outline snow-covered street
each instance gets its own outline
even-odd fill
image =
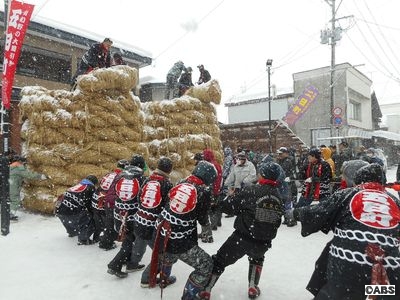
[[[129,299],[160,299],[160,288],[144,289],[140,287],[140,272],[131,273],[124,280],[107,274],[107,264],[119,250],[106,251],[99,249],[97,245],[78,246],[76,238],[69,238],[59,220],[55,217],[20,212],[20,221],[11,224],[9,236],[0,236],[0,300],[25,300],[48,299],[57,300],[72,299],[76,300]],[[315,261],[331,236],[317,233],[305,238],[300,236],[300,225],[291,228],[281,226],[271,249],[267,252],[260,284],[262,295],[257,299],[291,300],[309,300],[313,297],[305,288],[313,270]],[[242,258],[238,263],[227,268],[213,290],[212,299],[247,299],[247,275],[248,265],[247,258]],[[180,300],[183,288],[191,268],[179,261],[173,268],[173,274],[177,276],[177,282],[163,291],[163,300]],[[210,254],[214,254],[233,230],[233,218],[222,218],[223,226],[214,233],[214,243],[200,245]],[[395,177],[395,166],[388,170],[388,181],[393,181]],[[148,248],[142,263],[148,263],[151,252]]]

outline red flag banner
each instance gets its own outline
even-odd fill
[[[292,106],[287,113],[284,119],[285,120],[287,124],[292,125],[296,123],[304,114],[308,109],[309,107],[317,97],[319,93],[318,89],[312,85],[308,85],[305,89],[301,95],[299,96],[297,100]]]
[[[5,41],[3,68],[2,79],[2,100],[3,104],[6,109],[10,108],[12,88],[17,65],[23,42],[31,17],[35,5],[33,5],[16,1],[11,1],[9,12]]]

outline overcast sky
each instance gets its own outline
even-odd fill
[[[248,93],[267,92],[267,73],[265,63],[268,58],[273,59],[271,84],[276,85],[278,93],[292,91],[292,73],[331,65],[330,46],[320,44],[320,30],[330,27],[331,9],[326,0],[253,0],[249,1],[227,0],[204,0],[200,1],[176,0],[149,0],[143,1],[121,0],[30,0],[26,2],[36,5],[32,18],[44,17],[77,27],[92,33],[141,48],[151,53],[154,60],[154,64],[141,70],[141,75],[151,75],[163,81],[168,70],[178,59],[194,69],[193,78],[195,82],[198,78],[197,64],[204,64],[214,78],[219,80],[223,93],[223,101],[225,102],[244,91]],[[373,87],[381,104],[399,102],[400,95],[400,23],[398,16],[400,0],[336,0],[337,12],[336,18],[342,18],[335,24],[345,29],[336,49],[336,63],[348,62],[353,65],[362,65],[357,68],[373,80]],[[220,116],[220,121],[226,122],[227,118]],[[0,1],[3,8],[5,1]]]

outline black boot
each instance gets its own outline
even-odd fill
[[[262,265],[258,265],[256,264],[250,263],[249,267],[248,278],[249,285],[248,292],[248,296],[250,299],[254,299],[258,297],[261,293],[261,292],[258,286],[262,270]]]
[[[161,268],[160,275],[160,280],[159,284],[160,288],[165,288],[170,285],[175,283],[176,281],[176,277],[172,275],[171,274],[172,269],[172,265],[169,265],[163,264]]]

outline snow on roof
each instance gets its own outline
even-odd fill
[[[81,28],[74,27],[74,26],[40,16],[35,16],[32,21],[38,23],[70,33],[80,36],[85,37],[92,40],[100,42],[104,40],[105,36],[102,36],[92,32],[87,31]],[[152,53],[136,46],[130,45],[116,40],[109,36],[109,37],[113,42],[113,48],[119,48],[122,50],[133,52],[139,55],[147,57],[152,57]]]

